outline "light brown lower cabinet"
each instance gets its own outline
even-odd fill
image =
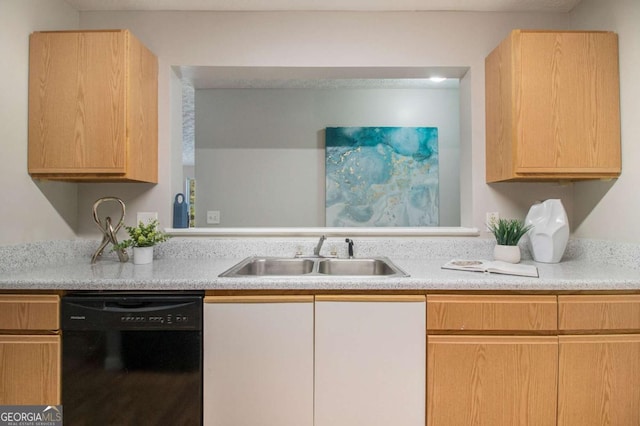
[[[557,316],[557,297],[552,295],[436,295],[427,295],[427,426],[477,426],[556,425],[558,359]]]
[[[58,333],[59,325],[59,295],[19,294],[0,294],[0,405],[59,405],[61,401],[61,338]]]
[[[0,405],[57,405],[61,404],[60,383],[61,340],[59,335],[0,335]]]
[[[558,426],[640,425],[640,295],[622,295],[558,295],[559,319],[559,331],[564,334],[559,337],[559,373]]]
[[[558,360],[558,339],[554,336],[503,336],[429,335],[427,339],[427,426],[483,425],[503,426],[524,425],[556,425],[557,372]]]
[[[607,295],[427,295],[427,426],[483,425],[500,426],[527,425],[589,426],[615,425],[626,426],[640,426],[640,295],[615,294]]]
[[[559,336],[559,373],[558,426],[640,425],[640,334],[631,335],[605,335]]]

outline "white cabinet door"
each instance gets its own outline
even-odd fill
[[[425,426],[426,332],[426,305],[424,296],[316,296],[315,313],[316,328],[315,345],[315,426],[387,426],[391,425],[414,426]]]
[[[205,297],[204,319],[204,426],[313,426],[313,332],[314,311],[313,296],[274,296],[236,297]]]

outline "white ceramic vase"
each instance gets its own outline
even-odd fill
[[[520,248],[516,244],[515,246],[501,245],[496,245],[494,248],[494,260],[496,260],[515,264],[520,262],[521,258]]]
[[[152,263],[153,259],[153,252],[154,246],[148,247],[133,247],[133,263],[137,265],[147,264]]]
[[[535,204],[531,207],[525,219],[525,225],[530,225],[533,227],[527,232],[528,240],[528,246],[534,260],[538,262],[549,263],[556,263],[560,262],[566,248],[570,232],[567,215],[560,199],[550,199],[543,202]]]

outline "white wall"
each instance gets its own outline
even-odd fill
[[[181,180],[183,176],[172,176],[169,154],[172,149],[170,122],[170,65],[234,66],[385,67],[469,66],[470,70],[466,78],[470,94],[471,127],[460,130],[472,140],[460,140],[463,147],[470,146],[471,168],[467,181],[461,181],[461,191],[465,194],[471,193],[471,200],[464,200],[473,212],[463,211],[463,226],[483,227],[486,211],[500,211],[503,216],[524,216],[530,205],[539,198],[561,197],[571,215],[572,203],[572,189],[549,184],[493,186],[485,185],[484,143],[485,137],[484,112],[484,57],[514,28],[565,29],[568,25],[568,14],[521,13],[401,12],[395,13],[321,12],[82,12],[80,23],[82,28],[128,28],[159,56],[160,68],[159,96],[160,108],[160,184],[147,190],[121,189],[123,185],[106,187],[81,185],[79,197],[80,219],[79,233],[95,232],[88,215],[82,213],[97,198],[109,190],[126,192],[130,198],[129,211],[157,209],[163,224],[171,224],[172,178]]]
[[[173,195],[182,178],[171,157],[180,141],[172,123],[173,75],[169,66],[177,64],[221,66],[469,66],[470,70],[461,84],[461,90],[469,93],[469,105],[460,105],[464,117],[470,116],[471,125],[461,127],[462,163],[462,225],[482,228],[485,211],[500,211],[503,216],[523,216],[534,199],[562,197],[577,236],[634,241],[640,241],[640,228],[636,227],[640,199],[637,195],[638,170],[635,164],[640,157],[640,149],[635,141],[639,133],[637,117],[639,93],[637,80],[640,48],[638,27],[640,2],[636,0],[583,0],[571,14],[535,14],[428,12],[371,13],[303,12],[262,13],[155,12],[80,12],[80,28],[129,28],[159,56],[160,69],[159,106],[160,153],[159,158],[160,183],[156,185],[34,183],[26,173],[28,34],[34,30],[72,29],[78,26],[78,14],[62,0],[2,0],[0,4],[0,51],[6,65],[0,69],[0,138],[3,148],[3,166],[0,170],[0,193],[5,201],[0,206],[0,245],[98,234],[90,213],[94,200],[105,195],[120,195],[127,203],[130,219],[138,211],[159,211],[164,226],[171,223]],[[489,186],[484,183],[484,57],[514,28],[570,29],[612,29],[620,34],[620,58],[623,174],[615,183],[580,183],[565,187],[549,184],[498,184]],[[17,199],[18,206],[7,201]]]
[[[2,148],[2,164],[0,171],[0,245],[4,245],[41,240],[75,238],[74,230],[77,220],[77,185],[69,183],[33,182],[27,172],[28,102],[29,34],[35,30],[74,29],[79,26],[79,14],[61,0],[1,0],[0,5],[0,54],[3,64],[0,68],[0,142]]]
[[[459,91],[455,89],[333,89],[230,89],[196,90],[196,222],[198,226],[206,226],[206,210],[221,210],[221,226],[281,226],[325,226],[325,172],[324,127],[374,126],[437,127],[439,143],[440,199],[440,226],[460,226],[459,177]]]
[[[590,0],[583,0],[571,15],[571,28],[616,31],[619,37],[620,97],[622,155],[622,174],[616,182],[583,182],[575,185],[575,236],[637,242],[640,241],[640,229],[638,225],[640,216],[640,168],[638,164],[640,157],[640,82],[638,77],[640,73],[640,0],[616,0],[612,1]]]
[[[76,13],[62,0],[2,0],[0,4],[0,50],[7,65],[1,68],[0,135],[4,156],[0,176],[0,193],[5,200],[18,200],[18,206],[7,201],[0,203],[0,244],[8,244],[98,234],[90,217],[91,204],[103,195],[121,196],[127,203],[130,219],[136,211],[159,211],[164,226],[171,223],[173,194],[181,184],[182,176],[171,157],[180,141],[172,119],[174,115],[172,102],[178,95],[172,89],[173,75],[169,66],[176,64],[223,66],[469,66],[470,70],[461,84],[461,92],[469,93],[469,105],[461,105],[464,122],[468,116],[472,125],[461,127],[462,163],[462,225],[482,227],[485,211],[500,211],[503,216],[523,216],[533,200],[554,197],[562,198],[577,236],[634,241],[640,241],[640,229],[635,226],[640,205],[636,183],[640,177],[634,162],[640,157],[640,148],[635,141],[639,133],[637,117],[639,93],[637,81],[640,45],[638,28],[640,3],[636,0],[583,0],[571,14],[533,14],[426,12],[375,13],[299,12],[266,13],[90,12]],[[496,184],[490,186],[484,183],[484,57],[514,28],[569,28],[614,30],[620,34],[620,58],[623,174],[615,183],[579,183],[566,187],[550,184]],[[28,34],[34,30],[75,28],[79,25],[83,28],[129,28],[159,56],[160,68],[159,106],[160,122],[160,183],[156,185],[34,183],[26,173]]]

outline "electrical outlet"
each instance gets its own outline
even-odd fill
[[[158,218],[158,213],[156,212],[137,212],[137,218],[136,216],[137,221],[136,224],[141,222],[145,225],[151,221],[159,219]]]
[[[498,221],[500,217],[498,212],[487,212],[486,215],[485,227],[485,231],[489,232],[489,229],[488,225],[494,223]]]
[[[220,220],[221,214],[220,216],[220,211],[214,210],[210,211],[207,211],[207,224],[220,224]]]

